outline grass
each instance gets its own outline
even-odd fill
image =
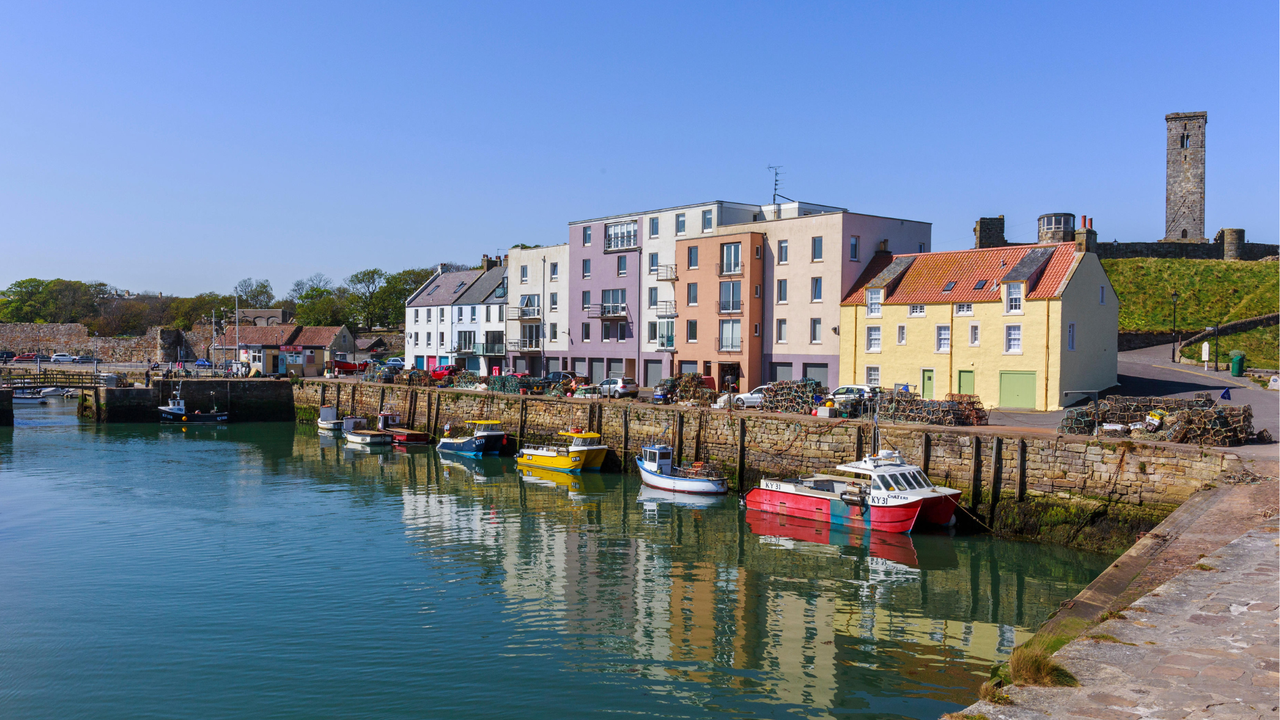
[[[1141,258],[1102,260],[1103,265],[1120,300],[1119,323],[1120,331],[1171,331],[1173,324],[1172,291],[1178,291],[1178,328],[1197,332],[1207,326],[1277,312],[1280,307],[1280,262],[1233,262],[1213,260],[1181,260]]]
[[[1217,362],[1228,364],[1231,359],[1230,353],[1235,350],[1243,351],[1246,356],[1246,367],[1269,369],[1280,369],[1280,326],[1270,326],[1219,337],[1217,345]],[[1181,356],[1199,361],[1201,357],[1201,343],[1196,343],[1183,348]],[[1214,342],[1210,337],[1210,362],[1215,361]]]
[[[1037,637],[1013,650],[1009,660],[1009,672],[1014,683],[1020,685],[1031,685],[1053,687],[1065,686],[1074,687],[1079,685],[1078,680],[1067,670],[1051,659],[1053,641],[1039,642]]]
[[[1197,563],[1194,567],[1199,570],[1204,571],[1214,571],[1217,569],[1213,567],[1204,563]]]
[[[1092,634],[1085,636],[1089,639],[1099,642],[1106,642],[1132,646],[1136,646],[1136,643],[1125,642],[1120,640],[1109,634],[1101,634]]]
[[[947,713],[942,716],[943,720],[989,720],[988,716],[984,714],[960,713]]]

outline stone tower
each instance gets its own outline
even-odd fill
[[[1037,242],[1042,244],[1049,243],[1074,242],[1076,216],[1071,213],[1052,213],[1043,215],[1038,218],[1038,224]]]
[[[1165,242],[1205,242],[1205,127],[1207,123],[1207,112],[1166,114],[1167,133],[1166,218]]]

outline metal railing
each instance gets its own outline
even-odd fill
[[[740,337],[717,337],[717,349],[719,352],[738,353],[742,350]]]
[[[675,301],[659,301],[653,309],[657,317],[667,319],[677,317],[678,313]]]
[[[479,343],[474,346],[474,350],[475,354],[483,356],[500,356],[506,354],[507,347],[506,343]]]
[[[542,316],[542,310],[540,306],[522,306],[518,308],[519,310],[519,317],[521,320],[540,319]]]
[[[541,347],[541,338],[521,338],[521,339],[508,341],[507,346],[509,350],[521,352],[538,351]]]
[[[716,263],[717,273],[720,276],[726,276],[739,275],[743,274],[743,267],[741,261],[728,264]]]
[[[627,303],[598,303],[587,306],[588,318],[604,318],[627,317]]]
[[[658,351],[663,352],[674,352],[676,351],[674,335],[659,335],[657,341],[658,347]]]
[[[452,354],[473,354],[474,342],[470,343],[459,343],[454,346],[450,352]]]
[[[668,281],[675,282],[678,278],[677,265],[673,264],[668,265],[660,265],[657,269],[657,280],[662,281]]]
[[[738,300],[720,300],[718,303],[718,312],[721,314],[736,314],[742,312],[742,302],[739,298]]]

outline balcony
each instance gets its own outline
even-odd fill
[[[483,343],[474,345],[474,354],[482,356],[504,356],[507,351],[507,345],[504,343]]]
[[[459,355],[470,355],[474,354],[475,343],[459,343],[454,346],[450,352],[450,354]]]
[[[718,303],[718,314],[741,314],[742,310],[742,301],[739,299],[735,300],[720,300]]]
[[[656,275],[658,281],[675,282],[678,278],[677,265],[673,264],[668,265],[662,265],[658,266]]]
[[[518,316],[521,321],[539,321],[542,317],[542,311],[540,306],[522,306],[518,308]]]
[[[716,267],[718,276],[737,276],[743,274],[743,267],[741,261],[734,263],[717,263]]]
[[[716,345],[718,352],[725,353],[742,353],[741,337],[718,337]]]
[[[627,303],[597,303],[586,306],[587,313],[589,318],[627,318]]]
[[[659,335],[657,341],[658,346],[657,349],[660,352],[676,352],[675,339],[674,335]]]
[[[676,318],[678,314],[675,301],[659,301],[653,309],[657,317],[661,319],[667,319]]]
[[[541,348],[541,338],[520,338],[522,339],[508,341],[507,346],[510,351],[519,352],[538,352]]]

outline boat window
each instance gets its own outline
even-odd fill
[[[891,480],[886,476],[876,476],[875,481],[880,489],[885,491],[894,490]]]
[[[933,487],[932,483],[922,471],[916,471],[916,475],[917,479],[922,483],[924,488],[928,488]]]
[[[910,489],[914,489],[914,483],[912,483],[908,477],[901,473],[894,473],[890,476],[894,479],[894,484],[905,490]]]
[[[671,451],[660,451],[658,454],[658,458],[661,460],[671,460]]]
[[[902,474],[905,482],[911,487],[915,489],[922,489],[924,486],[920,483],[913,473],[908,471]]]

